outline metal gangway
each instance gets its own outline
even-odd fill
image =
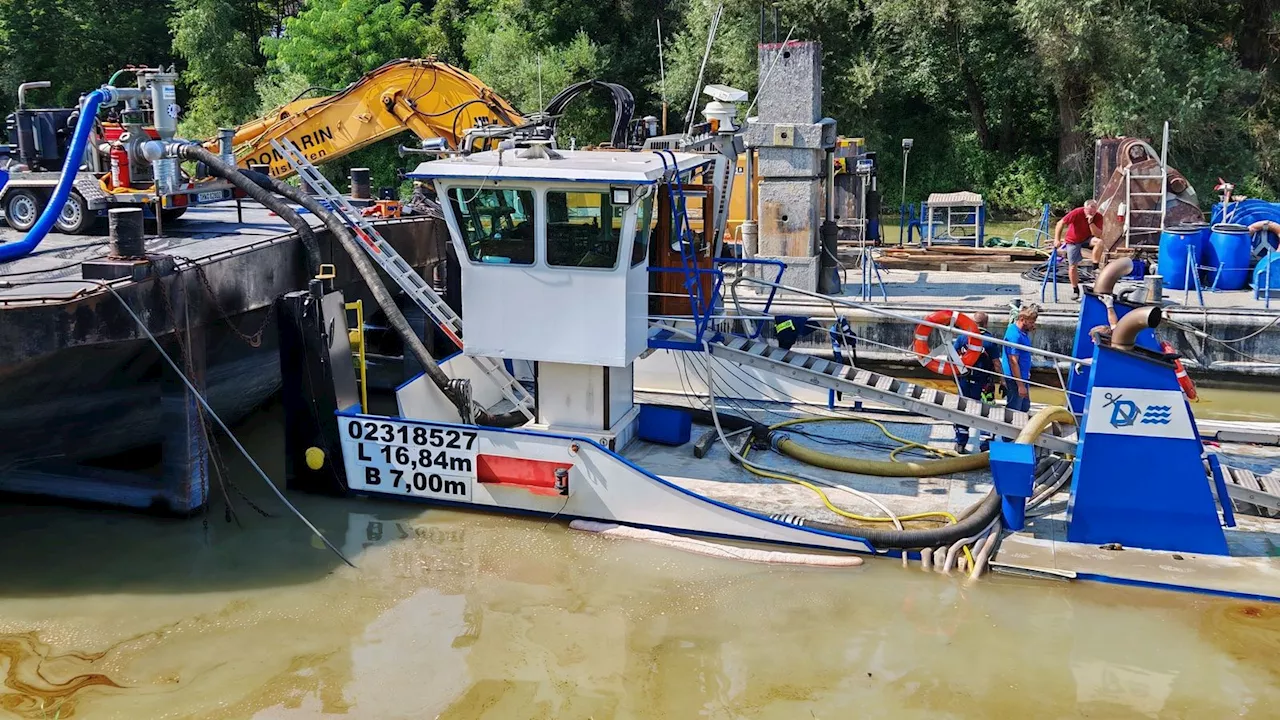
[[[426,314],[459,349],[463,349],[463,324],[461,318],[381,235],[373,224],[338,191],[287,137],[271,140],[271,145],[288,163],[298,175],[356,235],[365,251]],[[532,421],[534,402],[533,397],[507,370],[503,364],[489,357],[467,356],[474,362],[521,414]]]

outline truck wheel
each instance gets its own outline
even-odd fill
[[[187,209],[186,207],[182,207],[178,208],[170,208],[161,210],[161,218],[164,223],[169,223],[178,220],[186,213]]]
[[[9,192],[4,204],[6,219],[8,225],[15,230],[22,232],[28,231],[33,227],[44,208],[45,200],[42,195],[28,188],[14,188]]]
[[[89,209],[85,200],[77,191],[72,190],[60,214],[54,223],[58,231],[68,234],[82,234],[88,231],[96,219],[96,214]]]

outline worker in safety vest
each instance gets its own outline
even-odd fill
[[[981,352],[974,364],[967,372],[957,378],[960,393],[963,397],[987,403],[994,403],[995,395],[996,377],[993,373],[999,348],[994,342],[984,340]],[[971,430],[967,425],[955,424],[955,453],[966,454]],[[974,314],[975,321],[984,337],[990,337],[987,327],[990,318],[983,311]],[[959,336],[955,342],[954,348],[957,354],[964,353],[969,342],[969,336]],[[991,435],[980,430],[979,437],[979,452],[987,451]]]
[[[1103,228],[1103,217],[1095,200],[1090,199],[1081,207],[1068,212],[1057,224],[1054,231],[1054,250],[1065,256],[1069,267],[1069,278],[1072,288],[1072,299],[1078,301],[1080,297],[1078,265],[1082,262],[1084,250],[1091,248],[1101,236]]]

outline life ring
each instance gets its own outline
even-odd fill
[[[1193,401],[1197,399],[1197,391],[1193,381],[1186,372],[1181,360],[1175,357],[1173,361],[1176,376],[1179,384],[1184,394],[1188,399]],[[1176,354],[1174,349],[1167,341],[1160,341],[1161,350],[1167,355],[1172,355]]]
[[[930,332],[934,329],[928,323],[950,326],[974,334],[966,336],[967,342],[960,359],[964,367],[972,367],[983,353],[983,341],[978,334],[980,329],[973,319],[962,313],[946,309],[935,311],[926,317],[915,329],[914,352],[923,366],[929,370],[940,375],[953,377],[965,371],[956,365],[948,351],[935,356],[929,345]]]

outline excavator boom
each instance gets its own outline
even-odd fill
[[[409,129],[423,140],[441,138],[457,149],[463,141],[466,130],[482,124],[513,128],[526,122],[525,118],[509,103],[473,75],[435,59],[401,59],[388,62],[330,97],[297,99],[237,128],[234,139],[239,167],[247,167],[251,164],[267,164],[274,177],[287,177],[293,172],[288,163],[271,148],[271,140],[286,136],[314,163],[332,160]],[[205,145],[216,148],[216,140]]]

